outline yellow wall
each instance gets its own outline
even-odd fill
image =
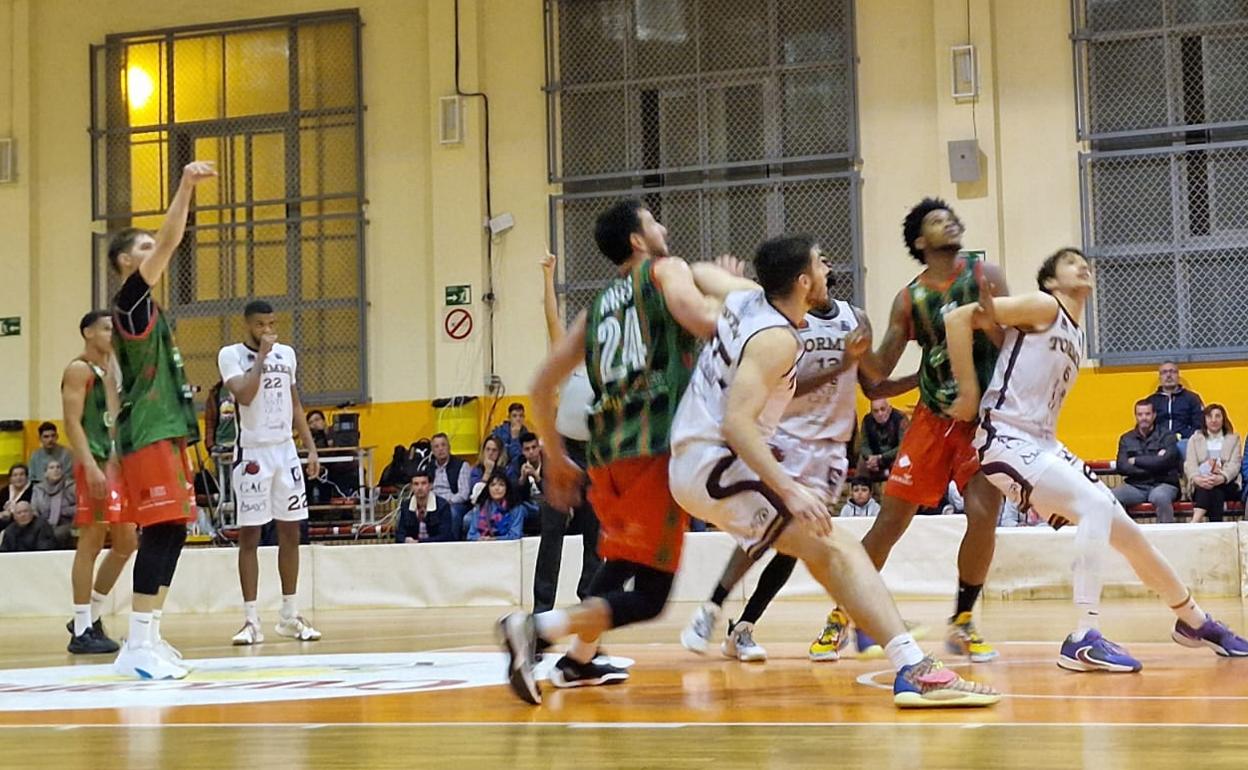
[[[0,339],[0,361],[21,362],[0,380],[0,416],[36,420],[60,415],[57,387],[62,367],[79,349],[75,321],[89,304],[90,175],[87,47],[111,33],[358,6],[363,20],[367,249],[370,404],[362,409],[365,442],[385,447],[427,434],[435,423],[428,399],[482,391],[489,338],[484,327],[485,260],[483,115],[480,100],[466,99],[466,142],[446,147],[437,143],[437,97],[453,93],[453,0],[271,0],[259,6],[247,0],[94,0],[89,14],[77,0],[0,0],[0,134],[17,138],[19,182],[0,187],[0,316],[23,315],[23,336]],[[900,222],[909,206],[927,193],[945,196],[968,224],[967,247],[984,248],[1005,270],[1013,291],[1027,290],[1039,261],[1058,246],[1080,241],[1068,0],[970,0],[971,36],[980,56],[981,97],[973,107],[949,97],[949,46],[967,41],[966,0],[857,0],[866,306],[878,331],[896,290],[919,269],[900,243]],[[542,0],[461,0],[462,79],[465,90],[485,90],[491,97],[494,212],[512,212],[517,226],[494,242],[497,367],[509,394],[524,393],[544,347],[537,259],[547,247],[547,221]],[[1130,401],[1151,388],[1155,372],[1087,368],[1072,395],[1061,429],[1072,449],[1090,456],[1106,456],[1130,421]],[[467,343],[449,343],[441,333],[443,285],[471,283],[478,330]],[[946,141],[973,137],[977,127],[985,171],[981,182],[954,186],[948,178]],[[1244,408],[1233,397],[1245,367],[1188,367],[1184,373],[1205,398],[1225,398],[1233,416]],[[918,359],[911,350],[901,367],[912,370]]]

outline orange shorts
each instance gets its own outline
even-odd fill
[[[961,492],[979,469],[979,462],[972,443],[976,430],[976,424],[937,415],[921,402],[916,408],[909,427],[903,437],[884,490],[885,495],[892,496],[922,507],[936,506],[945,494],[950,481],[954,481]]]
[[[589,469],[590,487],[588,497],[600,522],[599,554],[603,559],[633,562],[665,572],[675,574],[679,563],[685,532],[688,527],[688,515],[673,501],[668,482],[669,453],[656,456],[629,458]]]
[[[106,465],[106,492],[104,498],[95,498],[91,496],[84,467],[81,463],[74,463],[74,474],[77,496],[76,512],[74,522],[77,527],[86,527],[98,524],[119,524],[123,518],[123,509],[126,503],[125,490],[120,471],[115,464]]]
[[[142,526],[192,520],[196,514],[191,470],[187,460],[185,439],[158,441],[123,457],[120,463],[129,505],[123,513],[123,520]]]

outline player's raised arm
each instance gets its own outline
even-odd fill
[[[867,351],[860,360],[860,370],[872,381],[880,381],[888,379],[892,374],[911,337],[910,308],[905,288],[896,295],[890,313],[888,325],[878,348],[873,351]]]
[[[185,166],[178,187],[168,209],[161,227],[154,236],[155,244],[152,254],[140,265],[139,270],[145,282],[150,286],[155,286],[160,280],[167,268],[174,252],[180,243],[184,234],[194,187],[202,181],[218,176],[213,163],[206,161],[195,161]]]
[[[558,404],[557,389],[585,358],[587,311],[581,311],[573,322],[566,335],[554,343],[552,350],[540,366],[530,389],[534,411],[538,424],[547,430],[547,458],[545,466],[545,491],[549,502],[556,507],[564,509],[574,507],[579,501],[579,481],[582,471],[569,456],[562,436],[556,431],[548,429],[556,425]]]

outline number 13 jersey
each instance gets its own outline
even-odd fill
[[[589,465],[597,468],[622,459],[659,455],[669,452],[671,427],[679,401],[688,385],[698,341],[674,320],[652,271],[656,261],[649,258],[626,275],[615,277],[597,294],[588,309],[585,360],[594,396],[590,409]]]
[[[259,389],[249,405],[237,404],[239,433],[238,446],[243,447],[254,447],[280,444],[292,440],[292,386],[296,381],[296,359],[294,349],[278,342],[264,360]],[[250,371],[258,353],[241,342],[221,349],[218,356],[218,366],[223,382],[245,375]]]

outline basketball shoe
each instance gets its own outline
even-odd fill
[[[972,662],[988,662],[998,657],[998,652],[991,646],[984,641],[975,628],[972,617],[972,613],[968,611],[956,615],[951,621],[946,640],[946,648],[951,655],[967,655]]]
[[[987,707],[996,704],[1002,695],[991,687],[963,679],[932,656],[927,656],[919,663],[902,667],[896,674],[894,685],[894,703],[901,708]]]
[[[1057,665],[1064,669],[1077,672],[1102,671],[1113,673],[1132,673],[1140,671],[1142,667],[1141,662],[1129,655],[1125,649],[1103,637],[1097,629],[1091,629],[1086,632],[1082,640],[1074,641],[1073,636],[1068,636],[1061,647]]]
[[[601,662],[596,658],[587,663],[580,663],[565,655],[559,659],[549,675],[551,683],[560,688],[569,688],[612,684],[629,680],[630,673],[625,669]]]
[[[300,614],[290,617],[280,617],[275,627],[276,632],[281,636],[296,639],[300,641],[317,641],[321,639],[321,633],[310,625]]]
[[[812,642],[809,648],[809,656],[812,661],[835,661],[839,659],[839,651],[849,643],[849,620],[847,615],[839,609],[833,609],[827,616],[823,630],[817,639]]]
[[[154,680],[181,679],[188,675],[187,669],[172,662],[160,655],[152,644],[147,643],[134,647],[125,645],[113,665],[114,672],[120,675]]]
[[[1172,635],[1173,640],[1184,646],[1194,648],[1206,646],[1214,650],[1220,657],[1248,657],[1248,641],[1234,633],[1224,624],[1207,615],[1205,621],[1199,628],[1194,628],[1181,620],[1177,620]]]
[[[714,630],[719,620],[721,609],[712,602],[706,602],[696,609],[688,624],[681,632],[681,643],[687,650],[699,654],[705,654],[714,634]]]
[[[542,701],[540,686],[534,672],[536,653],[537,634],[533,616],[526,612],[514,612],[503,617],[497,624],[497,634],[507,659],[507,671],[508,683],[517,697],[532,705],[540,705]]]
[[[754,624],[746,622],[730,623],[726,638],[721,645],[721,653],[728,658],[735,658],[742,662],[761,662],[766,661],[767,657],[766,649],[754,642],[753,635]]]
[[[885,657],[885,652],[882,646],[870,636],[860,628],[855,628],[855,639],[858,652],[858,657],[862,659],[877,659]]]
[[[243,626],[232,638],[232,644],[236,646],[248,646],[263,643],[264,637],[258,624],[250,620],[246,620]]]

